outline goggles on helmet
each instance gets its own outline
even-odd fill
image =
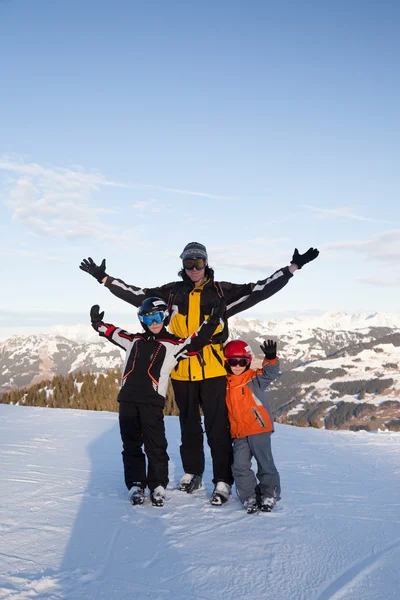
[[[247,358],[229,358],[226,360],[230,367],[231,366],[235,367],[237,366],[244,367],[250,364],[251,360]]]
[[[198,270],[204,269],[207,264],[207,262],[205,259],[201,258],[189,258],[183,260],[183,266],[185,270],[192,270],[195,268]]]
[[[165,311],[152,311],[154,312],[143,314],[144,315],[139,315],[139,319],[143,324],[147,326],[151,326],[153,323],[160,324],[165,320],[166,316],[167,316]]]

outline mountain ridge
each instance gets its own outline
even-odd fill
[[[379,424],[397,419],[397,404],[400,400],[400,315],[384,313],[350,315],[345,313],[327,313],[318,317],[299,317],[276,321],[265,321],[235,317],[230,320],[230,338],[243,338],[253,348],[255,368],[261,365],[263,355],[259,347],[264,339],[272,338],[278,341],[278,353],[281,359],[282,376],[271,388],[271,400],[277,419],[287,423],[324,425],[327,417],[339,426],[369,427],[370,410],[380,413]],[[71,328],[58,326],[47,333],[26,336],[15,335],[0,343],[0,393],[48,380],[57,375],[81,372],[103,373],[108,370],[121,368],[123,351],[98,336],[89,325],[76,325]],[[134,331],[140,331],[140,324],[125,327]],[[348,416],[343,424],[344,413]]]

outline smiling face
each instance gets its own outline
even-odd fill
[[[152,324],[147,326],[149,331],[154,334],[156,335],[157,334],[161,331],[164,325],[164,323],[159,323],[153,322]]]
[[[246,366],[242,366],[236,365],[238,366],[230,366],[231,370],[234,375],[240,375],[246,370]]]
[[[191,269],[185,269],[185,272],[189,279],[196,285],[198,285],[202,283],[205,277],[205,268],[199,269],[199,270],[195,268]]]

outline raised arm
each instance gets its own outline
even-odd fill
[[[114,344],[127,351],[131,347],[132,343],[137,336],[129,333],[122,329],[110,324],[103,322],[104,315],[104,311],[100,312],[100,308],[99,305],[93,305],[90,311],[90,315],[92,327],[98,332],[101,337],[104,337]]]
[[[256,305],[258,303],[270,297],[282,289],[288,282],[296,270],[300,269],[306,264],[317,258],[319,251],[311,247],[306,253],[301,254],[295,249],[290,266],[283,267],[265,279],[256,282],[241,285],[222,282],[221,283],[227,302],[226,317],[230,317]]]
[[[112,294],[125,301],[137,307],[140,306],[146,297],[155,296],[161,298],[167,302],[169,298],[170,291],[168,285],[155,288],[142,288],[125,283],[123,280],[111,277],[106,272],[106,261],[104,258],[99,266],[95,264],[91,256],[87,259],[83,259],[79,268],[83,271],[93,276],[98,282],[103,284],[109,289]]]
[[[262,390],[266,389],[280,374],[279,358],[277,356],[277,343],[272,340],[266,340],[260,347],[265,356],[262,369],[257,370],[257,375],[254,381]]]

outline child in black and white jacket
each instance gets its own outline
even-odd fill
[[[180,360],[197,354],[205,345],[209,344],[213,334],[218,325],[223,324],[222,318],[225,308],[224,298],[219,299],[209,319],[203,323],[197,331],[186,339],[180,339],[167,331],[166,327],[169,316],[168,306],[162,299],[151,297],[144,300],[137,313],[145,332],[133,334],[113,325],[103,322],[104,312],[100,312],[99,305],[93,306],[90,312],[92,325],[99,334],[126,351],[126,357],[123,371],[121,388],[118,396],[120,432],[123,444],[123,458],[125,482],[129,492],[129,498],[132,504],[143,504],[145,487],[149,487],[151,500],[154,506],[163,506],[165,498],[165,489],[168,483],[168,458],[163,413],[170,372]],[[149,464],[146,472],[146,456]]]

